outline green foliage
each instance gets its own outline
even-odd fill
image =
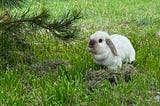
[[[76,11],[71,12],[69,11],[61,17],[60,17],[56,19],[50,20],[50,15],[48,10],[44,8],[41,12],[34,14],[30,14],[30,10],[28,8],[28,10],[22,13],[11,14],[9,11],[4,12],[0,17],[0,49],[2,52],[0,53],[1,63],[2,67],[6,67],[7,64],[16,65],[14,64],[21,63],[29,63],[29,64],[34,62],[38,59],[34,56],[33,49],[31,46],[32,41],[28,40],[29,36],[33,36],[36,34],[40,34],[44,32],[46,33],[49,31],[53,36],[66,40],[74,37],[77,33],[78,32],[77,27],[75,24],[77,20],[81,18],[80,11],[74,10]]]
[[[20,4],[25,2],[27,0],[0,0],[0,7],[3,8],[7,8],[16,7],[16,6],[20,7]]]
[[[81,11],[75,11],[77,10],[73,11],[72,10],[72,14],[70,11],[61,18],[63,19],[56,19],[53,21],[54,22],[43,27],[47,29],[49,29],[52,33],[53,31],[53,34],[62,39],[68,40],[66,39],[72,38],[77,34],[78,30],[77,26],[74,25],[75,22],[82,17],[81,15]]]

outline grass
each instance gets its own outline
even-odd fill
[[[82,105],[86,106],[103,105],[111,106],[130,105],[149,105],[156,106],[160,104],[154,100],[155,95],[151,95],[160,91],[160,85],[159,87],[160,79],[160,38],[156,37],[156,33],[160,28],[160,1],[156,0],[108,0],[101,0],[97,1],[93,0],[88,1],[84,0],[75,1],[73,0],[39,0],[39,2],[34,1],[30,1],[26,6],[30,6],[33,10],[41,8],[46,7],[50,10],[53,18],[58,16],[71,9],[82,9],[83,18],[76,24],[79,26],[80,32],[77,39],[69,43],[64,43],[56,41],[53,36],[44,35],[34,36],[33,42],[37,42],[41,45],[33,45],[34,51],[40,61],[44,61],[46,59],[63,59],[67,61],[70,65],[70,67],[65,67],[65,65],[60,66],[58,70],[54,70],[58,72],[58,74],[54,76],[53,72],[38,72],[35,70],[31,70],[24,64],[20,64],[13,67],[7,67],[6,70],[1,70],[0,75],[0,104],[3,105],[69,105]],[[137,76],[132,76],[130,82],[125,82],[122,80],[118,81],[116,86],[111,85],[107,80],[102,82],[98,89],[90,89],[84,84],[86,71],[90,69],[96,70],[100,69],[93,61],[87,49],[88,37],[97,30],[102,30],[107,31],[111,34],[116,33],[124,35],[128,37],[131,41],[136,51],[136,59],[133,65],[137,68],[138,72]],[[153,100],[149,101],[149,98],[153,98]]]

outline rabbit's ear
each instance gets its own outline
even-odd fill
[[[118,56],[117,50],[116,49],[113,43],[110,39],[107,39],[105,40],[110,49],[111,49],[112,53],[116,56]]]

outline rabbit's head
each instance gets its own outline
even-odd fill
[[[90,42],[89,40],[88,50],[93,54],[98,54],[96,55],[101,54],[107,51],[109,52],[110,51],[115,55],[117,55],[117,51],[114,45],[110,39],[110,35],[109,37],[108,33],[102,31],[98,31],[96,32],[90,36]],[[108,50],[109,49],[111,50]]]

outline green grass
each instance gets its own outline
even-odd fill
[[[24,9],[30,5],[33,10],[45,7],[48,8],[51,12],[53,18],[61,15],[71,9],[82,9],[83,18],[76,24],[79,26],[80,32],[77,39],[69,43],[56,42],[53,36],[43,35],[36,36],[33,38],[34,42],[38,42],[39,46],[33,43],[34,52],[40,61],[44,61],[46,59],[62,59],[67,60],[71,67],[59,66],[58,75],[55,75],[51,72],[46,73],[42,72],[38,72],[35,70],[30,71],[27,65],[21,64],[17,65],[14,67],[7,67],[6,70],[1,70],[0,75],[0,105],[45,105],[43,106],[54,105],[93,106],[95,105],[100,106],[106,105],[107,106],[114,105],[112,106],[128,105],[132,104],[137,105],[152,106],[156,106],[160,103],[153,100],[149,102],[150,93],[153,94],[160,91],[160,38],[156,37],[156,33],[160,28],[160,0],[88,0],[90,1],[82,0],[77,1],[73,0],[39,0],[39,3],[29,1]],[[102,30],[107,31],[111,34],[118,33],[127,36],[131,41],[136,51],[136,58],[134,65],[138,71],[138,76],[132,76],[131,81],[125,82],[120,80],[117,85],[111,85],[107,80],[100,84],[99,88],[91,90],[84,84],[86,71],[90,69],[98,70],[99,68],[93,61],[91,56],[87,49],[88,37],[97,30]]]

